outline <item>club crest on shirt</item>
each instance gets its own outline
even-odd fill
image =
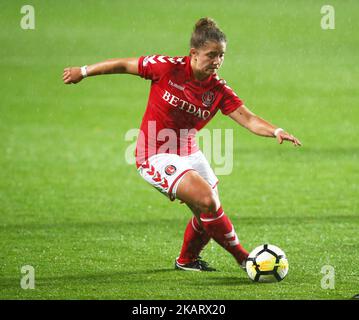
[[[166,174],[170,176],[174,174],[176,171],[177,170],[175,166],[173,165],[168,165],[167,167],[166,165],[165,172]]]
[[[206,91],[208,92],[203,93],[202,98],[202,104],[206,107],[211,107],[211,106],[213,103],[215,98],[215,94],[211,91]]]

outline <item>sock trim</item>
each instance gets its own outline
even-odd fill
[[[217,220],[223,217],[224,213],[224,210],[221,215],[215,218],[201,218],[199,219],[203,222],[209,222]]]

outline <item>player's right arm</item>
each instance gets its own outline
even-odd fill
[[[139,58],[118,58],[116,59],[111,59],[101,62],[87,66],[86,70],[87,72],[87,76],[94,76],[106,74],[126,74],[139,75],[138,64]],[[81,71],[81,67],[69,67],[64,69],[63,76],[63,80],[65,84],[75,84],[79,82],[84,78]]]

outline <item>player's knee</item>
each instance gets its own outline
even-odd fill
[[[212,214],[216,214],[217,204],[215,197],[214,198],[213,194],[209,194],[202,197],[201,197],[199,205],[199,210],[200,208],[201,213]]]

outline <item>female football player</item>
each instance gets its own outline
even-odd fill
[[[195,142],[195,134],[209,122],[219,110],[239,124],[255,134],[267,137],[275,137],[280,144],[285,140],[292,142],[296,146],[301,146],[300,141],[292,135],[260,118],[249,110],[223,79],[219,79],[217,73],[223,62],[227,44],[226,36],[211,18],[202,18],[196,23],[191,37],[189,55],[184,57],[171,57],[160,55],[141,56],[140,58],[119,58],[80,67],[64,68],[63,78],[64,84],[76,84],[86,77],[115,73],[136,75],[152,81],[147,107],[142,122],[136,146],[136,162],[139,174],[148,182],[172,200],[177,198],[188,206],[193,214],[185,230],[183,244],[179,256],[175,260],[175,269],[197,271],[211,271],[215,270],[199,257],[201,251],[211,238],[233,255],[240,266],[244,267],[248,253],[241,245],[229,217],[225,214],[219,199],[217,184],[218,180],[209,164]]]

